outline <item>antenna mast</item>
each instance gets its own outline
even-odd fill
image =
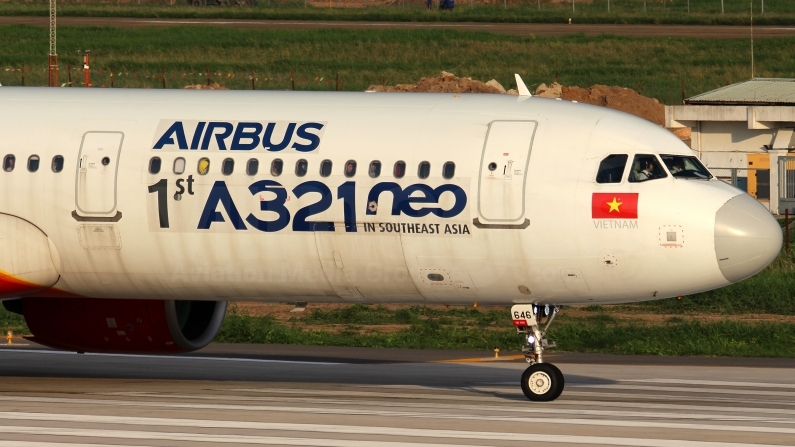
[[[59,86],[58,75],[58,58],[56,48],[56,0],[49,0],[49,44],[48,67],[48,75],[49,80],[48,85],[51,87],[55,87]]]

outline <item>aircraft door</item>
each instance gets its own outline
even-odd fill
[[[86,217],[111,217],[116,214],[117,200],[117,182],[118,166],[124,134],[120,132],[85,132],[82,141],[79,156],[76,180],[76,211],[78,215]]]
[[[324,273],[332,288],[339,297],[351,301],[376,301],[380,300],[399,301],[416,301],[422,298],[409,274],[403,252],[400,233],[381,233],[377,231],[378,224],[357,224],[357,232],[346,232],[345,222],[335,222],[335,231],[316,231],[315,236],[319,256]]]
[[[537,121],[495,121],[490,124],[482,154],[478,184],[478,213],[480,222],[484,224],[520,224],[524,220],[526,175],[533,141],[537,125]]]

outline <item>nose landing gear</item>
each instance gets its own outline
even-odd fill
[[[543,402],[556,400],[563,391],[565,382],[563,375],[559,369],[552,364],[543,362],[544,349],[556,347],[556,344],[545,339],[546,332],[560,308],[556,306],[552,307],[529,304],[521,304],[512,306],[511,312],[514,326],[516,326],[519,333],[523,335],[527,345],[522,349],[526,360],[530,365],[522,375],[521,382],[522,391],[529,400]],[[543,330],[539,327],[544,324]]]

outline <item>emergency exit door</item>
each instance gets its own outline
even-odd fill
[[[116,214],[117,200],[117,184],[118,164],[124,135],[120,132],[86,132],[83,137],[79,155],[76,182],[76,210],[78,215],[89,217],[111,217]]]
[[[482,154],[478,188],[478,210],[480,223],[507,224],[517,224],[523,222],[525,211],[525,192],[528,164],[537,125],[537,121],[495,121],[490,124]]]

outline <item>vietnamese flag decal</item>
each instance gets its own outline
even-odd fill
[[[592,198],[592,219],[638,219],[638,193],[593,193]]]

